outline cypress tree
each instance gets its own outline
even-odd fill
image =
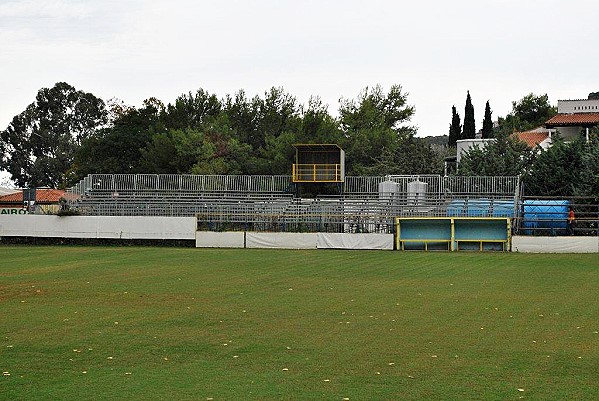
[[[486,102],[483,124],[482,129],[482,138],[493,138],[494,136],[493,130],[492,113],[490,107],[489,101]]]
[[[474,139],[476,133],[475,126],[474,109],[472,104],[471,97],[468,90],[467,95],[465,109],[463,129],[462,134],[460,139]]]
[[[456,147],[456,142],[461,136],[461,131],[462,127],[461,124],[461,120],[459,114],[457,113],[455,105],[452,108],[452,120],[449,129],[449,134],[448,147]]]

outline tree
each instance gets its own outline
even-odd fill
[[[589,143],[581,136],[574,141],[566,142],[557,134],[552,135],[552,146],[545,150],[540,152],[537,158],[524,178],[524,188],[527,195],[564,197],[569,196],[586,196],[599,197],[599,139],[594,132],[590,137]]]
[[[486,143],[484,147],[475,146],[464,152],[461,157],[458,168],[458,174],[468,176],[517,176],[526,172],[534,159],[534,152],[524,143],[500,132],[495,141]]]
[[[133,108],[125,108],[116,118],[111,126],[99,130],[82,141],[80,146],[75,153],[74,162],[72,167],[69,181],[74,182],[89,174],[96,173],[118,174],[135,173],[143,173],[147,171],[140,167],[141,151],[151,141],[153,133],[166,131],[159,121],[160,108],[154,99],[144,100],[144,107],[139,109]]]
[[[28,106],[25,111],[14,117],[6,130],[0,132],[0,140],[2,152],[2,164],[9,173],[18,186],[25,187],[48,186],[53,188],[64,187],[67,179],[66,175],[72,164],[75,152],[80,142],[91,136],[97,129],[103,127],[107,120],[107,113],[104,101],[89,93],[77,90],[66,82],[60,82],[51,88],[43,88],[38,91],[35,101]]]
[[[287,93],[281,88],[272,87],[265,95],[264,100],[257,98],[255,102],[258,111],[257,116],[257,123],[258,135],[250,140],[250,144],[256,149],[263,147],[266,143],[266,138],[271,137],[276,138],[286,132],[299,132],[300,123],[300,109],[295,98],[291,95]]]
[[[145,172],[157,174],[229,174],[225,157],[228,153],[226,139],[225,141],[219,133],[209,134],[193,128],[172,129],[167,132],[157,133],[153,135],[151,140],[145,148],[141,150],[141,159],[140,164]]]
[[[490,106],[489,101],[486,102],[483,124],[482,129],[482,138],[486,139],[494,137],[493,130],[492,114]]]
[[[204,151],[199,155],[201,156],[191,169],[191,174],[234,174],[232,175],[246,174],[250,171],[254,163],[252,153],[252,149],[250,145],[241,143],[238,140],[216,132],[206,134],[206,140],[203,147]]]
[[[223,102],[223,112],[226,119],[231,130],[238,139],[244,143],[250,143],[251,140],[258,137],[258,130],[257,123],[258,115],[257,104],[253,101],[248,100],[244,91],[240,89],[233,98],[228,94]]]
[[[249,144],[255,157],[252,172],[256,174],[269,174],[272,160],[264,159],[266,146],[272,148],[273,141],[284,133],[290,133],[294,135],[300,132],[302,123],[301,108],[294,97],[287,93],[281,88],[274,87],[264,93],[264,98],[257,96],[249,100],[242,89],[234,97],[226,96],[223,105],[224,118],[227,122],[229,129],[235,138],[242,144]]]
[[[580,178],[574,194],[578,196],[586,196],[595,198],[595,202],[599,201],[599,126],[596,126],[589,136],[589,142],[584,145],[585,150],[581,158],[582,167],[580,171]]]
[[[522,129],[530,129],[544,124],[545,122],[556,114],[557,110],[550,105],[547,94],[536,96],[531,93],[517,102],[513,102],[513,113],[516,118],[518,118],[523,125]]]
[[[457,140],[461,138],[461,134],[462,128],[459,114],[457,113],[455,105],[452,108],[452,120],[450,125],[449,132],[448,147],[455,147]]]
[[[220,114],[222,107],[221,103],[216,96],[200,88],[194,94],[190,92],[179,96],[173,104],[168,104],[161,116],[162,121],[166,127],[174,129],[197,128],[203,127],[215,119]]]
[[[466,100],[465,109],[463,131],[460,139],[474,139],[476,134],[475,122],[474,113],[474,109],[469,91],[468,90]]]
[[[365,169],[366,175],[381,175],[396,174],[401,175],[424,174],[442,174],[444,162],[443,155],[435,151],[431,145],[427,143],[424,139],[415,137],[412,133],[408,133],[399,137],[396,151],[387,150],[377,157],[375,164]]]
[[[407,105],[407,93],[403,93],[401,85],[393,85],[387,94],[383,93],[382,86],[378,85],[371,89],[366,88],[359,94],[357,100],[342,100],[339,111],[341,130],[344,136],[343,147],[346,151],[347,158],[346,163],[348,174],[364,174],[376,163],[385,152],[392,154],[398,149],[399,139],[402,135],[415,134],[416,128],[405,124],[409,122],[415,111],[414,107]]]
[[[323,105],[321,99],[317,97],[310,97],[307,107],[301,117],[301,127],[295,139],[299,143],[340,143],[342,140],[342,135],[338,123],[329,113],[326,105]]]
[[[545,122],[557,114],[557,109],[550,105],[547,94],[537,96],[531,93],[517,101],[512,102],[512,112],[508,114],[505,118],[499,118],[499,131],[508,134],[518,131],[526,131],[544,125]]]

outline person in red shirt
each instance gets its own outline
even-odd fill
[[[568,234],[570,235],[574,235],[573,225],[575,221],[575,214],[572,208],[573,207],[569,207],[568,217],[567,220]]]

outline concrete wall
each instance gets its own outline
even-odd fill
[[[554,128],[554,130],[559,132],[563,139],[567,141],[570,141],[577,138],[580,134],[580,133],[583,128],[580,126],[575,126],[573,127],[558,127]]]
[[[196,221],[195,217],[140,217],[102,216],[66,216],[62,217],[39,215],[0,215],[0,237],[20,236],[25,237],[89,238],[110,239],[195,239]]]
[[[533,253],[595,253],[599,252],[599,237],[567,236],[546,237],[524,236],[512,236],[512,249],[514,252]]]

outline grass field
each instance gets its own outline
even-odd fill
[[[0,398],[10,400],[106,399],[241,400],[326,400],[483,399],[590,400],[599,398],[599,259],[596,255],[555,255],[338,251],[221,250],[131,247],[45,247],[1,246],[0,255]]]

